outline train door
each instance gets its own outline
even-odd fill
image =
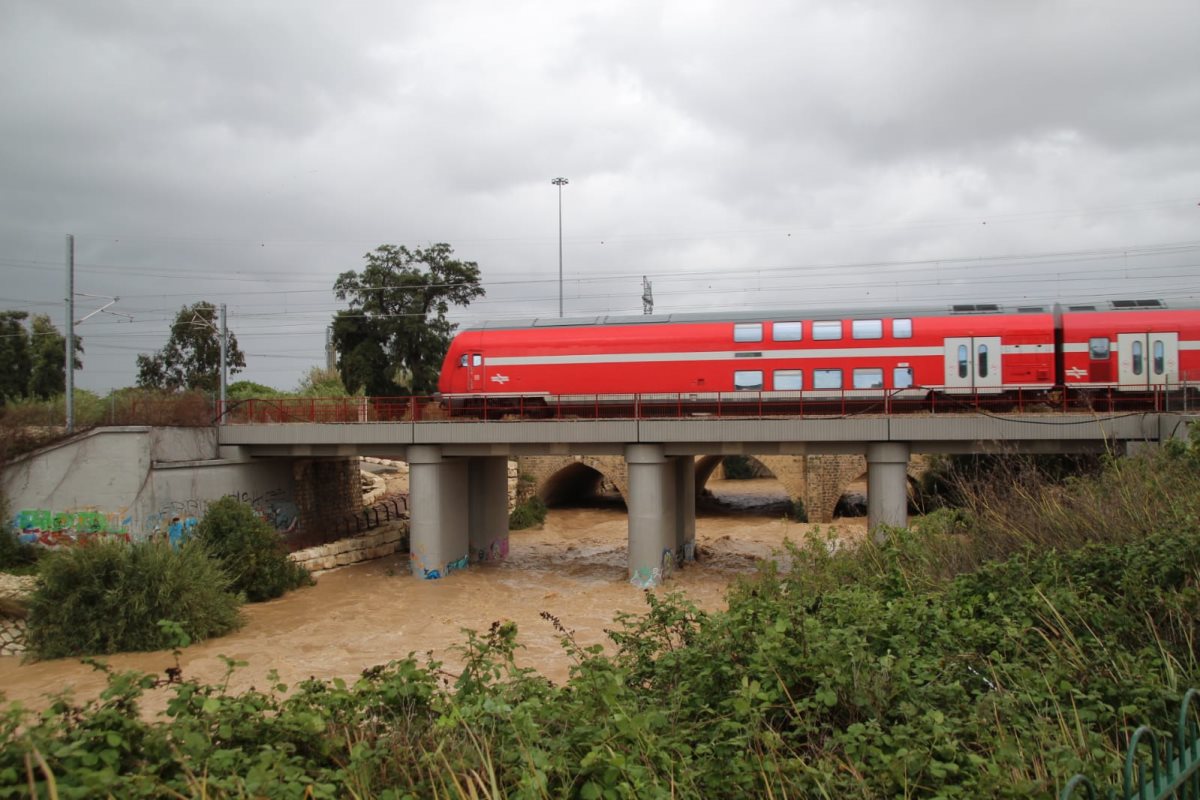
[[[945,384],[947,391],[963,393],[976,390],[987,390],[998,391],[1002,386],[1001,359],[1001,337],[954,337],[945,339]]]
[[[465,356],[467,360],[467,390],[470,392],[481,392],[486,389],[485,378],[485,369],[483,355],[479,353],[470,353]]]
[[[1179,356],[1178,333],[1121,333],[1117,334],[1118,346],[1118,381],[1120,389],[1136,390],[1177,383],[1179,379]]]

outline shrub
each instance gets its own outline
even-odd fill
[[[791,501],[791,520],[798,522],[809,522],[806,507],[803,499],[798,498]]]
[[[534,495],[515,507],[509,518],[509,530],[522,530],[532,528],[543,524],[548,510],[546,505],[540,497]]]
[[[28,572],[36,562],[41,552],[36,546],[21,542],[10,526],[10,515],[7,497],[0,490],[0,571],[11,571]]]
[[[165,617],[176,621],[194,641],[220,635],[240,627],[239,599],[224,589],[226,579],[215,562],[198,546],[186,545],[178,551],[161,542],[125,543],[115,539],[47,552],[40,565],[38,583],[30,603],[28,642],[31,653],[40,658],[162,649],[173,642],[156,623]]]
[[[41,553],[41,549],[34,545],[21,542],[15,532],[8,528],[6,521],[0,531],[0,571],[4,571],[24,573],[31,572]]]
[[[312,582],[308,572],[289,558],[285,547],[277,532],[248,505],[233,498],[226,497],[211,505],[195,529],[194,537],[221,565],[228,578],[228,588],[245,596],[248,601],[255,602],[276,598],[288,591]]]
[[[726,480],[747,480],[757,477],[757,466],[748,457],[739,455],[733,455],[722,458],[722,466]]]

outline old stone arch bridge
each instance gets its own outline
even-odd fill
[[[762,455],[750,457],[764,466],[784,488],[793,502],[802,501],[810,522],[826,523],[832,521],[837,503],[850,485],[867,477],[867,461],[863,455]],[[555,498],[571,497],[594,490],[600,480],[614,486],[626,501],[629,495],[627,463],[622,456],[523,456],[517,459],[518,471],[522,479],[531,483],[533,492],[552,503]],[[723,459],[723,455],[696,456],[695,477],[695,492],[698,496]],[[910,484],[915,483],[928,468],[928,458],[920,454],[910,459],[907,469]]]

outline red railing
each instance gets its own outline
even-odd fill
[[[267,398],[229,402],[221,416],[225,424],[417,422],[537,421],[579,419],[656,419],[820,417],[879,414],[935,414],[961,412],[1093,412],[1186,411],[1200,409],[1196,386],[1175,386],[1127,391],[1114,387],[1081,391],[1016,390],[999,394],[982,392],[954,393],[922,388],[893,391],[835,390],[816,392],[749,392],[697,394],[690,393],[637,395],[625,394],[573,395],[547,399],[531,398],[456,397],[451,400],[423,397]]]

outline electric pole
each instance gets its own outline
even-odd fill
[[[74,405],[73,401],[74,379],[74,281],[74,236],[69,234],[66,237],[66,257],[67,265],[66,288],[66,325],[65,345],[66,355],[66,396],[65,400],[66,416],[66,429],[68,434],[72,434],[74,430]]]
[[[225,423],[227,379],[226,372],[226,366],[228,346],[228,333],[226,321],[226,304],[222,303],[220,307],[220,377],[218,415],[219,423],[223,425]]]

